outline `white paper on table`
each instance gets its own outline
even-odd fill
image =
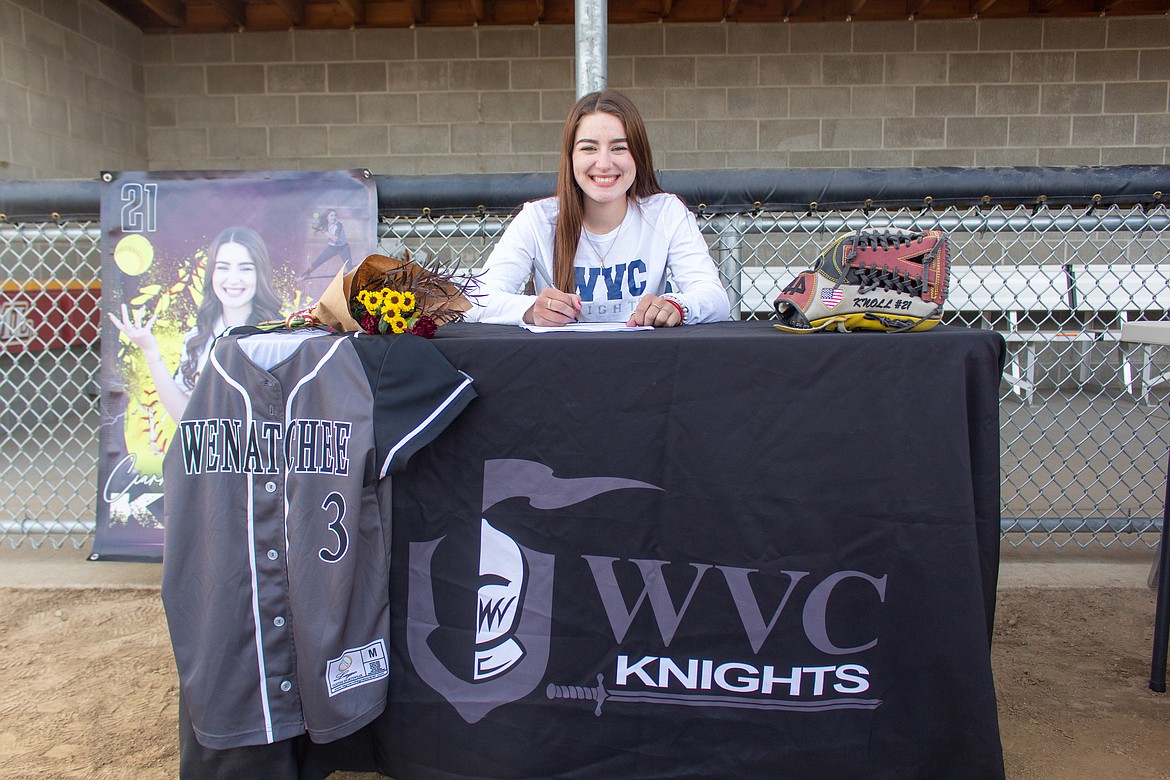
[[[627,332],[653,330],[653,326],[628,326],[621,322],[575,322],[560,326],[539,326],[528,323],[521,326],[534,333],[590,332]]]

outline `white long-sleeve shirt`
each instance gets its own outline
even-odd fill
[[[579,321],[626,321],[633,313],[639,300],[646,294],[661,295],[669,291],[686,309],[685,325],[728,319],[729,301],[694,216],[675,194],[663,193],[632,201],[620,226],[606,235],[583,234],[574,263],[575,291],[583,298]],[[552,284],[554,231],[559,210],[555,197],[526,203],[491,252],[477,286],[467,320],[487,323],[521,325],[536,296],[522,294],[522,288],[533,275],[536,293]]]

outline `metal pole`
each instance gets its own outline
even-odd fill
[[[742,220],[733,222],[728,249],[721,260],[719,270],[720,275],[729,294],[732,306],[731,311],[733,319],[741,319],[743,303],[744,274],[743,270],[745,263],[743,258],[744,242],[744,232],[742,228]]]
[[[576,70],[576,96],[579,98],[589,93],[604,89],[607,85],[607,0],[575,0]]]
[[[1170,633],[1170,543],[1170,533],[1167,528],[1170,524],[1170,456],[1168,456],[1168,475],[1158,562],[1159,568],[1153,644],[1149,688],[1155,692],[1164,693],[1166,689],[1167,644]]]

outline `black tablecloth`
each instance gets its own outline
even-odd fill
[[[393,482],[391,695],[387,711],[371,729],[380,770],[399,778],[513,777],[992,778],[1004,776],[990,661],[999,543],[999,391],[1005,344],[997,333],[941,326],[923,334],[782,334],[766,323],[726,323],[651,332],[608,334],[535,334],[516,328],[466,324],[444,326],[433,344],[474,379],[479,398]]]

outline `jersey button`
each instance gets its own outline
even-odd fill
[[[276,549],[271,549],[267,552],[267,556],[269,559],[274,561],[278,559],[279,555]]]
[[[284,680],[280,685],[281,691],[285,692],[289,692],[292,688],[292,684],[289,680]]]
[[[265,484],[265,490],[269,493],[273,493],[277,490],[277,486],[275,482],[270,481]]]
[[[273,622],[276,627],[282,627],[285,623],[285,618],[278,616],[274,618]]]

